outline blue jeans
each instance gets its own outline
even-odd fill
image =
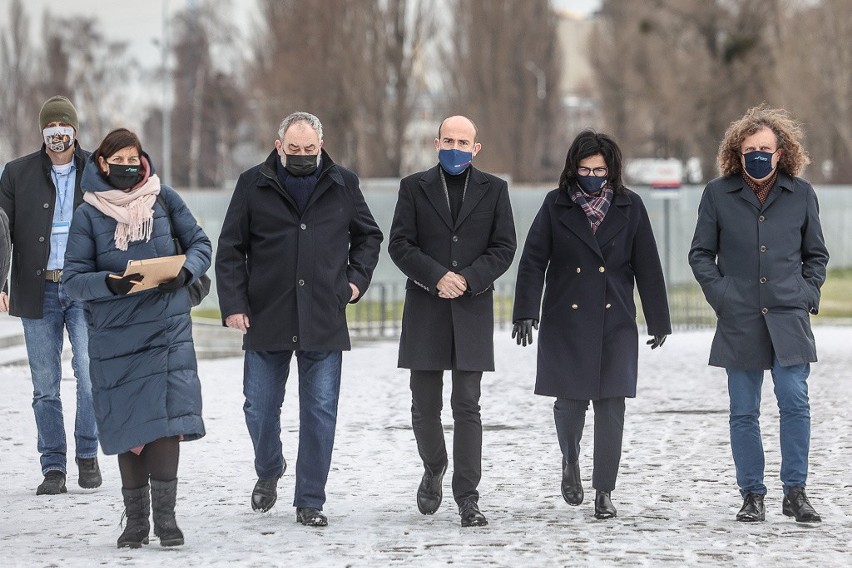
[[[73,302],[64,292],[59,283],[45,282],[43,313],[42,319],[22,318],[24,334],[34,391],[32,404],[38,432],[38,450],[41,455],[41,465],[43,474],[54,469],[66,473],[66,454],[67,448],[60,392],[62,369],[61,356],[64,338],[64,328],[67,328],[72,348],[72,365],[76,379],[76,397],[75,442],[76,456],[80,458],[92,458],[97,456],[97,430],[92,399],[92,390],[89,371],[88,334],[83,303]]]
[[[322,352],[296,351],[299,377],[300,420],[294,506],[322,509],[326,499],[325,488],[331,463],[341,379],[342,352],[338,351]],[[281,439],[280,415],[293,351],[246,351],[244,369],[245,418],[255,453],[255,467],[258,478],[267,479],[279,476],[284,468]]]
[[[730,437],[738,485],[743,496],[749,493],[764,495],[767,491],[763,478],[765,462],[759,422],[763,370],[748,370],[726,369],[728,376],[728,387],[730,399]],[[807,383],[810,367],[809,363],[783,367],[774,355],[771,371],[777,404],[780,412],[780,428],[781,464],[780,475],[785,495],[791,487],[802,487],[806,485],[810,436],[810,415]]]

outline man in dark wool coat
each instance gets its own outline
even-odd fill
[[[224,325],[243,331],[245,416],[255,453],[255,468],[258,478],[250,499],[254,511],[267,512],[277,500],[277,483],[287,467],[282,454],[280,415],[291,362],[295,353],[299,378],[299,437],[294,500],[297,521],[307,526],[327,526],[328,520],[322,510],[326,499],[325,488],[331,464],[341,380],[342,352],[351,348],[346,319],[346,304],[358,301],[368,289],[379,255],[382,234],[363,197],[356,174],[336,164],[323,148],[323,128],[317,116],[298,111],[282,120],[274,148],[265,161],[241,174],[222,226],[216,261],[218,295]]]
[[[811,362],[818,360],[809,315],[817,313],[829,255],[822,234],[816,192],[808,182],[796,176],[809,161],[801,143],[802,129],[783,111],[762,106],[753,108],[728,127],[717,158],[723,176],[708,183],[699,205],[697,225],[688,258],[694,274],[717,317],[717,327],[710,354],[710,365],[726,368],[730,403],[730,436],[738,486],[744,502],[735,519],[746,522],[764,521],[764,455],[759,422],[762,381],[765,369],[770,369],[780,414],[781,478],[783,485],[782,513],[801,522],[817,522],[822,520],[805,496],[810,438],[810,418],[807,381]]]
[[[452,487],[463,527],[487,525],[487,520],[478,508],[482,436],[479,401],[482,372],[494,370],[493,339],[493,282],[509,268],[517,245],[507,182],[475,168],[470,164],[481,148],[474,123],[462,115],[444,119],[434,142],[440,164],[402,179],[389,240],[389,254],[407,278],[398,367],[411,369],[412,423],[418,449],[425,470],[417,494],[417,505],[422,514],[433,514],[442,502],[442,481],[449,462],[441,423],[443,371],[452,370],[451,402],[454,420],[453,450],[454,468]]]

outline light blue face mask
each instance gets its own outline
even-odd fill
[[[753,151],[743,154],[744,161],[747,174],[755,180],[759,180],[767,177],[773,171],[772,158],[775,152]]]
[[[438,156],[441,167],[448,173],[452,175],[457,175],[461,173],[471,164],[473,156],[472,152],[467,152],[456,149],[441,149]]]

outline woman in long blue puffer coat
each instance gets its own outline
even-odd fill
[[[109,133],[86,165],[81,179],[85,203],[75,211],[68,238],[62,284],[71,299],[85,301],[89,335],[90,371],[99,438],[105,454],[118,454],[127,522],[117,547],[139,547],[148,542],[150,509],[153,503],[154,532],[162,546],[182,545],[185,540],[174,519],[179,442],[201,438],[205,433],[201,412],[201,392],[192,334],[188,285],[210,267],[212,250],[210,241],[178,194],[159,180],[136,135],[124,128]],[[178,277],[150,289],[131,293],[139,274],[123,277],[128,261],[177,255],[176,238],[187,257]]]

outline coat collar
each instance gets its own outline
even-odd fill
[[[572,201],[566,190],[560,190],[557,194],[555,205],[565,208],[558,215],[560,221],[601,258],[603,258],[602,247],[610,241],[627,225],[628,217],[625,208],[632,205],[632,200],[629,193],[625,195],[615,194],[610,207],[604,219],[598,228],[597,232],[593,233],[585,213],[582,208]]]
[[[88,154],[80,145],[78,141],[75,141],[75,147],[73,155],[73,159],[76,169],[74,199],[75,208],[83,202],[83,194],[82,185],[83,175],[86,169],[88,158]],[[46,144],[43,143],[40,151],[41,161],[41,165],[45,175],[50,179],[50,171],[53,164],[47,152]]]
[[[321,153],[321,163],[322,169],[316,187],[311,195],[303,213],[307,212],[315,201],[332,186],[336,184],[341,186],[345,185],[342,175],[334,162],[328,153],[322,148]],[[279,192],[293,207],[297,208],[295,201],[281,184],[278,178],[275,161],[280,159],[277,150],[273,150],[260,166],[260,180],[257,186],[268,186]]]
[[[484,173],[470,165],[470,177],[468,181],[467,191],[456,221],[454,224],[439,172],[440,165],[437,165],[421,173],[419,183],[429,201],[449,228],[455,230],[467,217],[483,197],[490,186],[490,181]]]
[[[75,147],[73,154],[73,160],[78,173],[78,187],[81,175],[86,165],[88,156],[77,141],[74,141]],[[40,152],[42,168],[47,174],[51,169],[53,164],[47,152],[46,144],[43,143]]]
[[[740,191],[740,197],[751,204],[759,210],[767,208],[777,197],[783,191],[788,191],[793,192],[795,187],[794,177],[779,171],[777,177],[775,184],[769,194],[765,203],[761,205],[756,195],[744,181],[741,173],[733,174],[722,178],[723,187],[723,191],[730,193]]]

